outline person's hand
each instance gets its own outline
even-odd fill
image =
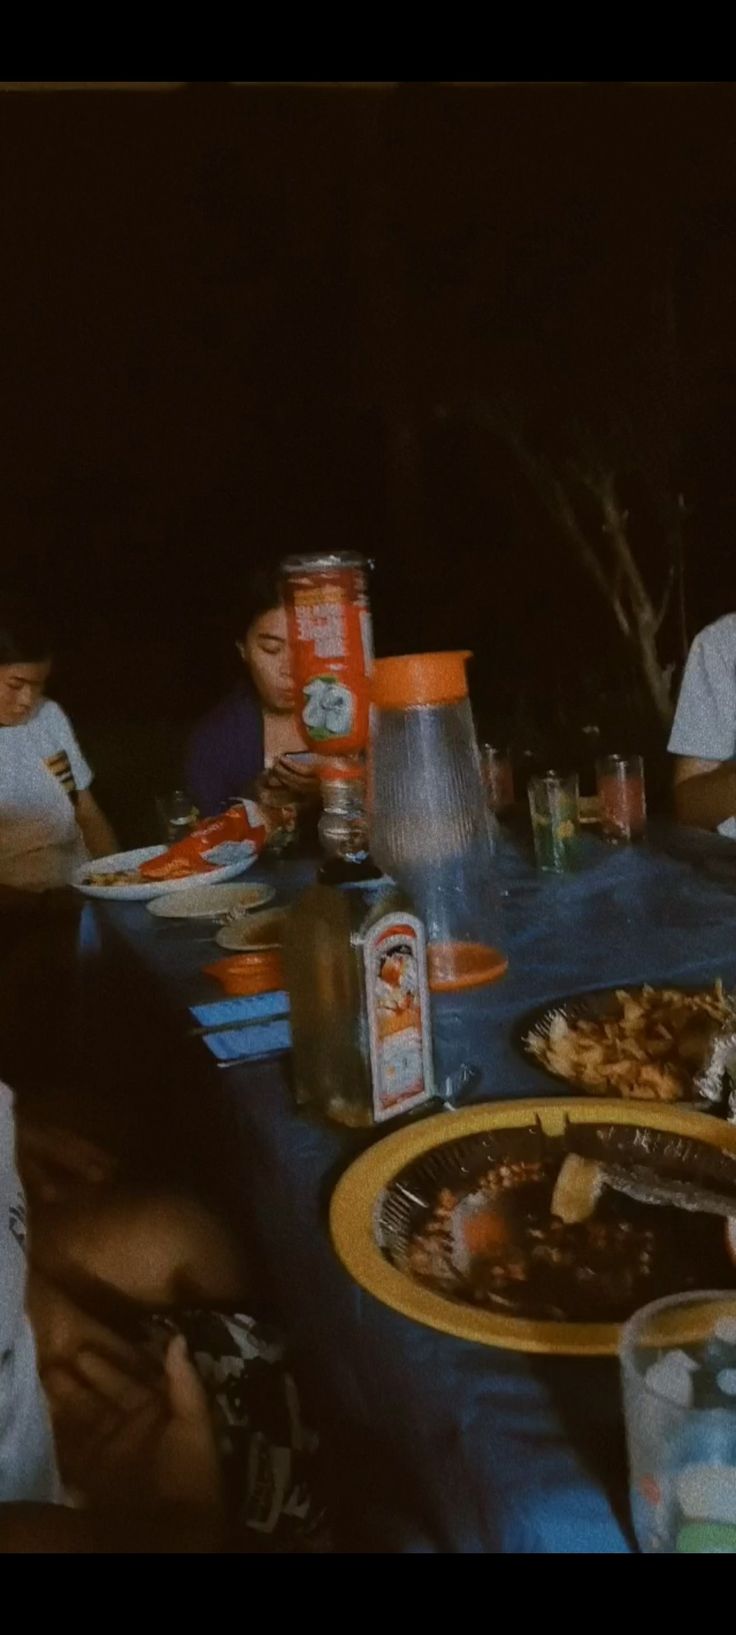
[[[291,774],[290,768],[281,761],[276,761],[272,767],[260,775],[256,783],[256,797],[266,830],[266,844],[271,847],[298,831],[301,816],[319,803],[319,789],[311,774]]]
[[[49,919],[77,919],[81,913],[83,901],[79,894],[70,887],[52,888],[40,891],[4,886],[0,886],[0,916],[5,910],[30,928],[48,923]]]
[[[54,1407],[53,1398],[59,1374],[73,1373],[79,1353],[92,1349],[135,1377],[151,1379],[152,1365],[143,1349],[125,1340],[103,1322],[87,1313],[69,1293],[31,1264],[27,1292],[27,1311],[33,1329],[40,1377]]]
[[[87,1468],[86,1441],[101,1432],[103,1406],[89,1391],[77,1370],[77,1360],[82,1353],[92,1350],[124,1372],[126,1377],[148,1383],[155,1377],[151,1360],[142,1348],[126,1341],[104,1323],[89,1315],[64,1289],[31,1266],[28,1282],[27,1309],[34,1335],[39,1376],[47,1398],[54,1430],[60,1469],[65,1482],[77,1487]]]
[[[46,1205],[64,1202],[80,1190],[104,1184],[114,1177],[117,1162],[111,1155],[87,1140],[68,1131],[43,1123],[35,1123],[21,1113],[18,1119],[16,1144],[19,1173],[30,1201]]]
[[[79,893],[69,886],[49,888],[38,895],[41,903],[47,913],[51,913],[58,917],[77,918],[81,913],[84,903]]]
[[[287,754],[277,758],[270,770],[271,774],[281,786],[309,801],[316,801],[319,797],[320,786],[317,771],[313,761],[302,762],[290,758]]]
[[[56,1399],[67,1427],[77,1426],[71,1480],[89,1503],[107,1508],[164,1509],[170,1506],[201,1518],[202,1529],[214,1538],[219,1531],[223,1505],[221,1466],[206,1394],[189,1358],[183,1336],[176,1336],[169,1345],[162,1374],[155,1384],[141,1379],[94,1349],[81,1351],[76,1358],[76,1379],[68,1376],[55,1382]]]

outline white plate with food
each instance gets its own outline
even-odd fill
[[[170,919],[222,920],[229,915],[246,915],[250,918],[256,918],[253,912],[272,900],[275,889],[269,885],[250,883],[230,883],[194,886],[176,896],[157,897],[148,904],[148,912],[156,917]]]
[[[281,948],[283,941],[283,934],[287,911],[282,908],[270,908],[236,919],[231,923],[225,924],[217,934],[215,940],[219,946],[232,951],[243,951],[253,948]]]
[[[243,843],[240,857],[226,866],[196,871],[185,877],[167,881],[153,881],[142,878],[139,871],[142,865],[164,854],[169,848],[164,845],[134,849],[87,862],[77,869],[72,880],[73,886],[85,895],[107,901],[148,901],[166,895],[191,891],[195,880],[206,881],[208,887],[233,879],[241,874],[256,861],[257,849],[250,843]]]

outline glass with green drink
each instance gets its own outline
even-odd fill
[[[552,771],[530,778],[528,792],[536,861],[540,869],[561,873],[575,868],[578,860],[579,834],[579,794],[577,773],[567,775]]]

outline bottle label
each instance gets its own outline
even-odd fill
[[[372,1082],[373,1115],[376,1124],[395,1117],[429,1100],[433,1094],[430,1016],[425,932],[422,923],[411,914],[394,912],[383,917],[366,933],[364,954]]]

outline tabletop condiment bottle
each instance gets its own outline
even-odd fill
[[[288,914],[283,944],[290,1000],[295,1100],[336,1122],[355,1127],[378,1125],[424,1106],[434,1095],[425,931],[406,894],[378,870],[368,855],[365,816],[360,824],[353,813],[341,836],[333,832],[330,854],[321,865],[316,882],[301,895]]]
[[[319,769],[319,777],[323,811],[318,823],[318,834],[322,851],[328,857],[357,854],[366,849],[365,785],[365,766],[362,757],[354,756],[323,761]]]

